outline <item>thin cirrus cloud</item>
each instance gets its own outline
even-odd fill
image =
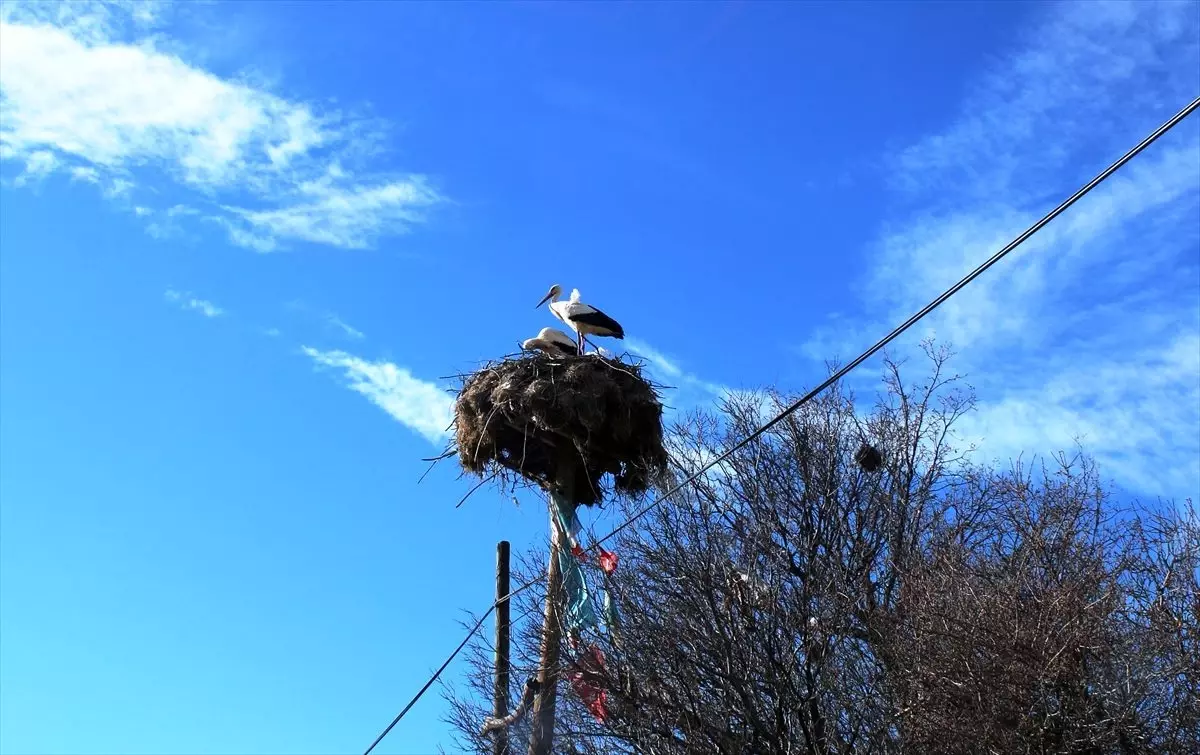
[[[340,333],[353,340],[362,340],[366,335],[361,331],[342,320],[340,317],[332,313],[328,313],[326,317],[326,322]]]
[[[649,368],[651,378],[664,383],[663,394],[664,403],[675,410],[710,405],[713,401],[725,399],[737,394],[735,390],[727,386],[707,380],[683,368],[677,359],[668,356],[644,341],[634,338],[627,338],[625,344],[629,353],[643,360]]]
[[[34,182],[54,171],[59,166],[59,161],[53,152],[42,150],[36,150],[27,154],[24,159],[24,170],[14,181],[14,185],[21,186]]]
[[[304,345],[301,350],[319,366],[341,370],[346,387],[362,395],[396,420],[435,445],[443,443],[449,436],[448,429],[453,420],[453,401],[447,393],[433,383],[418,379],[408,370],[387,361],[372,361],[338,350],[323,351]]]
[[[378,124],[321,109],[311,103],[286,99],[243,81],[222,78],[164,50],[160,24],[171,8],[146,3],[7,3],[0,17],[0,102],[6,114],[0,127],[0,159],[25,166],[15,183],[23,186],[60,170],[75,180],[98,184],[107,198],[124,199],[138,189],[165,181],[194,195],[190,203],[206,209],[194,213],[224,229],[232,243],[259,251],[271,251],[297,241],[353,249],[370,247],[380,236],[402,233],[422,219],[442,198],[425,177],[355,170],[354,166],[365,154],[375,154],[383,137]]]
[[[979,443],[981,456],[999,460],[1070,449],[1077,440],[1121,487],[1138,494],[1180,499],[1200,493],[1200,266],[1197,262],[1200,230],[1195,221],[1200,201],[1200,129],[1192,117],[930,316],[918,329],[955,347],[954,369],[966,373],[978,391],[979,410],[960,424],[962,440]],[[1200,92],[1200,30],[1194,5],[1119,2],[1046,6],[1023,44],[974,83],[957,119],[887,158],[887,180],[896,208],[867,254],[871,264],[852,312],[839,313],[814,333],[803,350],[815,359],[851,355],[915,311],[1000,247]],[[913,352],[915,337],[895,344],[899,357]]]
[[[185,233],[182,220],[199,215],[199,211],[186,205],[177,204],[165,210],[157,210],[143,206],[135,206],[133,210],[135,214],[148,220],[144,231],[152,237],[160,240],[164,240],[180,236]]]
[[[166,300],[179,306],[182,310],[194,311],[208,318],[220,317],[225,314],[225,310],[210,301],[199,298],[188,292],[182,292],[172,289],[167,289],[163,295]]]

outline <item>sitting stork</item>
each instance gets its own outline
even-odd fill
[[[575,340],[560,330],[553,328],[542,328],[535,338],[525,340],[520,346],[525,351],[538,350],[550,356],[579,356],[579,349]]]
[[[561,287],[556,283],[550,289],[547,295],[537,304],[535,308],[549,301],[549,307],[552,313],[576,332],[578,339],[578,353],[582,355],[586,335],[592,335],[622,339],[624,335],[622,326],[613,319],[594,307],[581,302],[578,289],[573,290],[568,301],[559,301],[561,294]]]

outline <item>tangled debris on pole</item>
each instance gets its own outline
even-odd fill
[[[465,377],[455,404],[456,445],[462,468],[481,476],[492,474],[512,480],[518,477],[552,490],[556,480],[573,479],[573,503],[591,506],[601,500],[605,475],[611,475],[615,492],[630,495],[644,494],[667,468],[667,454],[663,443],[662,406],[654,386],[643,377],[640,366],[595,354],[561,357],[538,354],[492,363]]]

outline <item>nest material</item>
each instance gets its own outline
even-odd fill
[[[864,442],[856,453],[855,458],[856,462],[867,472],[875,472],[883,465],[883,455],[879,450]]]
[[[455,404],[457,449],[462,468],[482,476],[491,469],[502,476],[507,471],[552,491],[558,481],[570,477],[574,482],[570,497],[578,504],[592,505],[601,499],[603,477],[611,474],[616,492],[631,495],[644,494],[666,469],[667,455],[663,444],[662,407],[654,387],[642,377],[639,366],[593,354],[579,357],[551,357],[540,354],[493,363],[466,377]]]

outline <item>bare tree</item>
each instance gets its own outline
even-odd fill
[[[1080,455],[999,470],[973,466],[953,435],[954,423],[973,408],[973,396],[947,368],[947,353],[929,346],[929,374],[917,385],[902,381],[899,364],[887,361],[883,392],[865,411],[847,391],[832,389],[708,472],[615,540],[622,564],[609,581],[622,619],[619,627],[587,639],[603,651],[607,715],[600,723],[563,684],[556,740],[564,753],[1071,753],[1200,752],[1200,662],[1197,655],[1200,558],[1200,523],[1192,506],[1117,507],[1090,460]],[[673,463],[681,476],[699,469],[792,400],[768,393],[728,400],[717,413],[692,415],[673,429]],[[490,688],[490,652],[482,638],[474,647],[464,693],[447,692],[460,745],[477,753],[491,750],[478,732]],[[532,589],[517,599],[513,616],[529,613],[513,643],[515,681],[535,668],[541,594]],[[882,452],[882,466],[860,463],[863,443]],[[544,554],[532,554],[520,578],[536,576]],[[513,731],[513,752],[521,752],[522,727]]]

